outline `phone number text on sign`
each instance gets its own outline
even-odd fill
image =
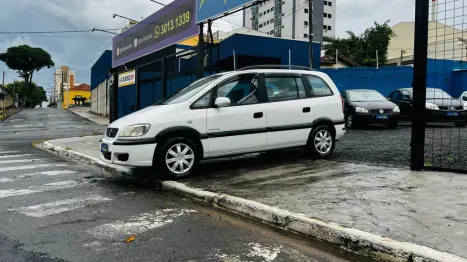
[[[185,13],[179,15],[174,19],[172,19],[159,26],[156,26],[155,30],[154,31],[154,38],[157,39],[158,37],[171,32],[181,26],[183,26],[188,23],[190,23],[191,13],[190,11],[186,11]]]

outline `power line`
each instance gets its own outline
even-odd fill
[[[59,31],[61,30],[55,31],[20,31],[0,32],[0,34],[40,34],[59,33],[78,33],[93,32],[92,28],[88,30],[67,30]],[[115,30],[113,31],[124,29],[122,28],[116,28],[118,29],[112,28],[114,29],[102,29],[110,31]]]

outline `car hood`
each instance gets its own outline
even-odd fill
[[[360,107],[365,108],[370,110],[377,109],[393,109],[397,105],[389,101],[373,101],[371,102],[351,102],[352,105],[356,107]]]
[[[176,110],[182,105],[180,104],[174,104],[172,105],[156,105],[150,106],[120,118],[109,125],[110,128],[117,128],[121,129],[131,125],[140,124],[154,124],[154,121],[158,119],[158,118],[167,117],[167,114]]]
[[[427,99],[426,102],[429,103],[436,104],[437,106],[452,107],[461,107],[466,102],[454,99]]]

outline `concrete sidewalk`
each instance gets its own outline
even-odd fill
[[[91,110],[91,108],[87,107],[71,107],[73,108],[68,108],[68,110],[90,121],[100,125],[109,125],[109,119],[108,117],[92,113]]]
[[[214,205],[288,230],[336,244],[352,251],[386,261],[443,261],[467,261],[467,221],[465,215],[467,211],[467,176],[446,173],[428,172],[412,172],[402,169],[327,161],[313,161],[298,151],[280,152],[202,162],[198,176],[177,182],[169,181],[162,182],[162,187],[180,194],[203,201],[210,202]],[[100,165],[118,172],[140,175],[148,175],[148,171],[108,165],[99,160],[99,142],[102,136],[60,139],[46,142],[42,147],[65,156]]]

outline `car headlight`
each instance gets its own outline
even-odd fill
[[[436,104],[430,103],[426,103],[426,108],[428,109],[435,110],[439,110],[439,108]]]
[[[126,127],[119,136],[122,137],[135,137],[142,136],[147,133],[150,127],[150,125],[148,124],[136,124],[138,125],[134,125]]]
[[[397,106],[393,108],[393,112],[396,113],[400,113],[400,108]]]
[[[369,111],[365,108],[360,107],[356,107],[355,111],[358,113],[369,113]]]

